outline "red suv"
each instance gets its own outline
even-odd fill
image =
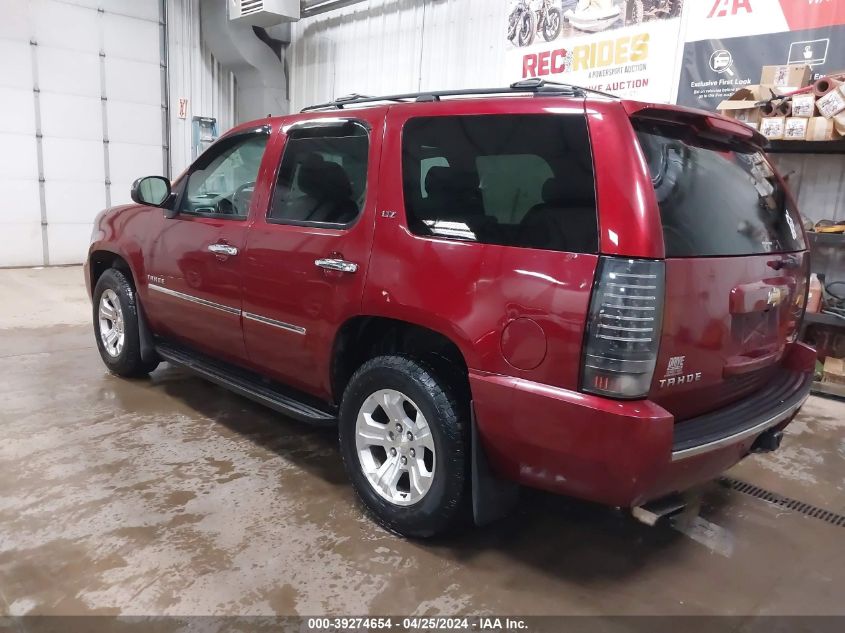
[[[220,139],[171,185],[164,177],[141,178],[133,187],[134,204],[106,210],[97,219],[86,268],[98,348],[108,369],[124,377],[146,374],[164,359],[297,419],[338,427],[341,455],[357,493],[380,523],[404,535],[429,536],[443,532],[473,511],[479,523],[504,510],[519,483],[614,506],[637,507],[713,478],[751,452],[777,449],[783,430],[809,394],[815,351],[796,341],[808,285],[808,252],[796,205],[762,150],[764,139],[750,128],[714,114],[677,107],[625,101],[573,87],[530,80],[502,90],[475,90],[373,98],[353,96],[287,116],[244,124]]]

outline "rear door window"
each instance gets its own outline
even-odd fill
[[[418,235],[510,246],[573,252],[596,252],[598,241],[594,177],[586,120],[581,115],[482,115],[413,118],[406,123],[403,133],[403,174],[406,211],[410,230]]]
[[[269,222],[303,225],[330,225],[338,227],[348,226],[356,220],[364,206],[366,195],[369,138],[367,128],[361,124],[351,121],[343,125],[297,129],[289,132],[268,216]]]
[[[751,148],[724,145],[695,136],[688,127],[640,121],[634,124],[648,164],[660,211],[667,257],[730,256],[797,251],[806,248],[798,214],[791,208],[786,192],[763,154]]]

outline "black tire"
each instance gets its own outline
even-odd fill
[[[339,445],[345,468],[359,497],[378,523],[390,530],[406,537],[427,538],[442,535],[461,527],[468,517],[470,494],[469,462],[468,403],[459,402],[453,392],[427,363],[414,358],[401,356],[379,356],[365,363],[353,375],[343,395],[339,419]],[[428,423],[435,447],[433,477],[429,489],[420,500],[412,505],[398,505],[381,496],[366,477],[356,445],[356,422],[360,410],[369,396],[383,389],[397,390],[414,402]]]
[[[153,371],[159,364],[159,360],[145,361],[141,358],[137,300],[134,287],[123,272],[113,268],[104,272],[97,281],[93,294],[93,324],[98,350],[104,363],[112,373],[125,377],[141,377]],[[123,320],[123,331],[124,339],[121,351],[115,355],[108,352],[101,334],[100,319],[100,305],[103,294],[109,291],[113,292],[119,302]]]
[[[560,11],[555,6],[549,9],[543,28],[543,36],[546,42],[554,41],[560,35],[563,20]]]
[[[519,22],[517,11],[515,11],[509,16],[509,20],[507,34],[507,39],[516,45],[516,38]]]
[[[524,47],[529,46],[533,43],[536,32],[536,22],[533,10],[527,10],[523,15],[519,24],[517,34],[517,42],[520,47]]]

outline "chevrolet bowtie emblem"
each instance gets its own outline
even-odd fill
[[[776,307],[782,303],[785,295],[786,294],[784,290],[780,288],[771,288],[768,293],[767,304],[771,307]]]

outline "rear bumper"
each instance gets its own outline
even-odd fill
[[[794,343],[787,354],[778,379],[764,391],[721,410],[676,425],[672,414],[650,401],[617,401],[513,378],[470,372],[470,376],[479,434],[491,464],[500,475],[527,485],[614,506],[632,507],[714,478],[746,456],[755,440],[765,431],[782,428],[790,422],[808,395],[816,356],[812,348]]]
[[[745,399],[726,408],[675,425],[672,454],[672,461],[679,461],[710,452],[757,437],[768,430],[781,426],[795,415],[809,395],[813,374],[791,370],[784,370],[765,388]]]

